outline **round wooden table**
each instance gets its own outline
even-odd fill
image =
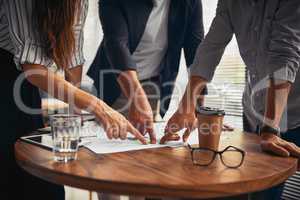
[[[216,160],[210,167],[201,167],[193,165],[191,160],[190,151],[184,147],[178,148],[163,148],[138,151],[105,155],[97,155],[84,148],[79,150],[78,160],[65,164],[54,162],[52,152],[24,142],[19,141],[15,144],[16,158],[20,166],[33,175],[45,180],[55,183],[93,191],[98,191],[117,194],[159,197],[173,197],[196,198],[203,199],[212,198],[229,197],[263,190],[284,182],[287,178],[295,173],[297,166],[297,159],[293,158],[283,158],[267,154],[262,152],[259,145],[260,138],[253,134],[245,134],[237,132],[226,135],[222,140],[222,146],[233,145],[241,148],[246,151],[246,155],[244,163],[239,169],[229,169],[222,165],[220,160]]]

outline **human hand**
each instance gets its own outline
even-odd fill
[[[166,127],[165,132],[166,135],[162,138],[160,144],[164,144],[169,141],[174,140],[180,140],[180,136],[176,133],[181,130],[185,128],[186,128],[185,132],[182,137],[184,142],[186,142],[187,141],[190,134],[197,126],[197,119],[195,113],[197,102],[201,96],[199,97],[203,89],[207,83],[207,81],[201,77],[197,76],[191,76],[186,90],[181,101],[179,105],[179,109],[176,112],[171,118],[168,122]]]
[[[149,102],[146,95],[143,93],[135,96],[132,101],[129,110],[129,114],[128,116],[129,120],[136,129],[139,130],[142,135],[146,135],[148,133],[150,137],[150,140],[151,144],[156,144],[156,135],[154,131],[154,125],[153,112]]]
[[[300,158],[300,148],[296,145],[294,143],[288,142],[273,134],[267,133],[262,133],[261,147],[263,151],[269,152],[284,157],[294,156],[295,157]]]
[[[179,131],[185,128],[187,128],[186,129],[182,137],[184,143],[185,142],[188,140],[190,134],[196,127],[197,123],[197,119],[194,113],[181,112],[178,110],[170,119],[168,122],[166,127],[165,130],[166,135],[161,139],[160,144],[164,144],[169,141],[176,141],[180,140],[180,136],[178,134]]]
[[[125,117],[108,106],[104,103],[101,103],[101,105],[97,107],[95,111],[94,112],[96,117],[100,122],[103,126],[109,139],[119,139],[119,138],[123,140],[127,139],[127,136],[128,132],[135,136],[142,144],[147,144],[146,140],[140,132],[135,128],[133,126]]]

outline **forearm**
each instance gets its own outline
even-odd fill
[[[93,113],[97,112],[101,112],[105,106],[103,102],[99,100],[95,97],[79,89],[68,82],[61,77],[50,71],[46,68],[42,66],[38,65],[23,65],[23,69],[25,73],[27,80],[31,83],[55,98],[70,104],[75,105],[79,109],[86,110],[89,112]]]
[[[180,105],[179,108],[182,109],[183,112],[194,112],[197,105],[197,102],[202,102],[203,104],[204,100],[202,95],[202,91],[205,87],[207,83],[208,82],[204,79],[198,76],[191,76],[187,88]]]
[[[75,67],[71,69],[65,70],[65,77],[67,81],[71,83],[75,86],[79,88],[80,88],[82,79],[82,66],[79,66]]]
[[[128,70],[121,73],[118,78],[118,82],[124,95],[130,100],[131,100],[136,97],[137,94],[144,95],[145,95],[144,91],[139,80],[138,79],[137,72],[133,70]]]
[[[73,85],[79,88],[81,87],[82,75],[82,67],[81,65],[70,69],[66,69],[65,72],[65,76],[66,80],[72,84]],[[76,107],[77,106],[72,103],[70,103],[69,106],[69,112],[73,114],[81,114],[81,110]]]
[[[287,104],[288,97],[291,86],[291,83],[287,81],[280,81],[271,79],[270,84],[268,88],[265,107],[266,107],[265,115],[264,124],[270,127],[275,128],[279,127],[280,121],[284,110]],[[284,140],[274,134],[273,130],[269,131],[269,129],[264,129],[264,126],[261,133],[262,138],[261,143],[261,147],[264,151],[274,153],[281,156],[286,157],[291,156],[300,157],[300,148],[294,144],[290,142]]]
[[[279,127],[280,121],[283,113],[286,107],[289,93],[291,87],[291,83],[287,81],[282,81],[271,79],[269,82],[269,87],[267,91],[267,94],[265,108],[264,123],[270,126],[275,127]]]

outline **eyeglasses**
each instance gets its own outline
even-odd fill
[[[245,155],[245,151],[233,146],[229,146],[224,149],[224,150],[220,151],[216,151],[211,149],[205,148],[192,148],[188,143],[188,146],[191,152],[191,156],[192,158],[193,164],[200,166],[207,166],[211,165],[214,161],[217,155],[219,155],[222,163],[227,167],[230,168],[238,168],[243,164]]]

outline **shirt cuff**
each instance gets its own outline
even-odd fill
[[[85,61],[86,61],[85,59],[82,51],[77,51],[76,53],[72,58],[71,63],[69,67],[71,70],[71,68],[75,68],[75,67],[84,65]]]
[[[212,71],[207,69],[209,68],[205,67],[204,67],[195,63],[191,65],[188,69],[189,77],[192,76],[198,76],[208,81],[209,82],[211,82],[214,76],[214,70]]]
[[[75,50],[72,57],[71,61],[70,66],[67,67],[69,68],[73,68],[79,66],[84,65],[85,61],[83,50],[84,39],[83,24],[79,24],[74,28],[75,34],[75,41],[76,39],[75,46]]]
[[[18,68],[18,69],[22,70],[21,65],[26,64],[33,64],[42,65],[48,67],[49,67],[53,64],[53,60],[44,55],[43,48],[41,45],[39,45],[29,42],[25,42],[23,49],[19,50],[19,53],[16,54],[14,60],[15,58],[15,62]]]
[[[270,65],[270,69],[276,69],[274,70],[269,70],[268,75],[269,73],[269,76],[277,80],[290,81],[288,82],[294,83],[296,78],[297,72],[296,68],[294,67],[292,63],[287,63],[280,65],[276,64],[276,66],[274,65]],[[277,67],[280,66],[282,67]]]

